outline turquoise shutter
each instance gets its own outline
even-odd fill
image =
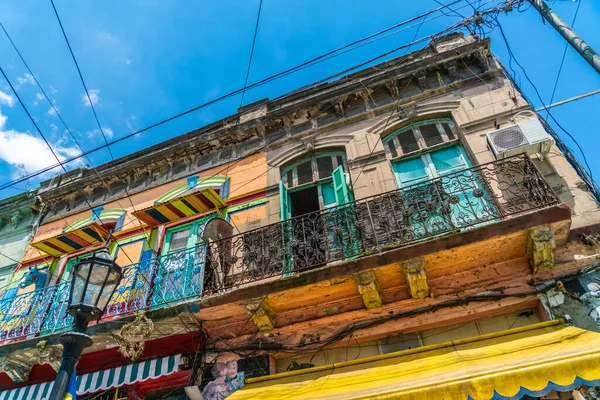
[[[289,217],[290,212],[289,205],[289,198],[288,191],[283,182],[284,181],[280,181],[279,185],[280,197],[280,217],[282,221],[287,220]]]
[[[346,182],[346,175],[343,170],[342,166],[340,166],[334,170],[332,174],[333,181],[334,191],[336,202],[339,205],[346,203],[352,200],[350,194],[348,186]]]

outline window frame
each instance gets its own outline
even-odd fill
[[[442,173],[439,172],[435,166],[432,158],[431,153],[448,148],[456,148],[458,154],[461,159],[465,169],[471,168],[473,164],[462,144],[460,141],[452,141],[442,145],[438,145],[418,153],[403,157],[398,157],[391,160],[392,171],[398,188],[408,187],[436,179],[447,174],[450,174],[463,169],[462,168]],[[410,160],[417,160],[415,159],[421,160],[426,176],[404,185],[395,168],[395,164]]]
[[[193,220],[166,228],[165,231],[162,242],[161,251],[161,256],[174,252],[190,249],[198,245],[203,242],[198,234],[198,230],[201,225],[205,225],[210,219],[220,217],[217,212],[207,214],[203,215]],[[190,229],[190,235],[187,240],[187,244],[185,248],[171,249],[170,240],[173,233],[179,232]],[[195,242],[190,245],[191,241]]]
[[[392,161],[410,157],[442,147],[456,142],[460,143],[458,132],[454,121],[450,118],[435,118],[433,119],[428,119],[412,123],[394,131],[383,138],[384,149],[388,158]],[[435,124],[443,142],[429,146],[421,132],[419,127],[425,125]],[[400,145],[399,136],[407,131],[411,131],[414,138],[419,149],[405,153]],[[454,138],[450,138],[443,126],[445,122],[448,126]]]
[[[348,173],[348,169],[346,153],[343,151],[328,151],[301,158],[293,163],[281,169],[281,179],[286,187],[291,192],[307,188],[313,185],[319,184],[328,180],[332,180],[332,176],[320,178],[318,174],[318,170],[317,159],[328,157],[332,158],[332,172],[341,165],[338,161],[338,156],[342,156],[342,167],[345,173]],[[312,175],[312,181],[302,184],[298,184],[298,178],[297,167],[301,164],[305,164],[309,159],[311,163]],[[289,184],[288,179],[288,172],[292,170],[292,185]]]
[[[333,207],[337,205],[335,201],[325,204],[325,197],[323,191],[323,186],[330,184],[333,190],[335,190],[333,183],[333,172],[341,165],[344,172],[349,176],[346,153],[343,151],[327,151],[303,157],[291,164],[281,169],[281,181],[287,190],[285,195],[289,196],[292,193],[310,188],[316,185],[318,196],[319,206],[320,210],[324,210]],[[312,181],[299,185],[297,184],[298,180],[297,167],[307,161],[310,160],[311,164],[313,179]],[[318,169],[317,160],[326,157],[331,158],[333,167],[331,176],[320,178]],[[287,180],[288,171],[292,171],[292,174],[294,186],[289,186]],[[339,162],[339,157],[341,157],[341,164]]]

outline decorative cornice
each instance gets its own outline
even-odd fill
[[[466,63],[488,65],[490,60],[478,60],[489,46],[489,40],[468,38],[464,39],[459,35],[449,35],[447,39],[438,39],[425,48],[380,65],[376,68],[365,69],[335,81],[286,95],[272,101],[261,101],[235,115],[98,167],[93,170],[76,170],[42,183],[40,195],[53,211],[50,215],[50,219],[67,214],[84,211],[89,203],[96,206],[124,197],[124,187],[130,195],[213,167],[226,159],[238,158],[254,153],[268,144],[287,138],[291,141],[345,124],[357,122],[389,110],[395,99],[402,95],[397,88],[417,83],[414,77],[438,76],[441,72],[448,75]],[[432,97],[463,82],[469,82],[469,77],[446,85],[436,78],[422,94]],[[285,155],[281,155],[274,162],[276,166],[289,158],[291,153],[287,150]],[[418,106],[433,111],[436,105],[423,104]],[[315,148],[322,146],[321,137],[314,141]],[[100,180],[107,183],[111,190],[103,190]],[[437,80],[439,87],[431,89]],[[445,40],[452,43],[445,47]],[[459,58],[465,62],[456,63]]]

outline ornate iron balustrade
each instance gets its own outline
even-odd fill
[[[157,309],[194,298],[198,298],[202,293],[204,264],[206,245],[201,244],[193,248],[186,249],[124,267],[122,280],[105,311],[103,319],[147,309]],[[46,335],[66,330],[72,326],[72,317],[66,314],[70,287],[70,280],[59,284],[32,291],[9,298],[0,301],[0,341],[9,340],[36,334]]]
[[[69,294],[70,282],[64,282],[59,284],[39,289],[4,299],[0,301],[0,341],[9,340],[25,336],[46,332],[51,333],[63,330],[72,325],[72,317],[66,315],[66,308]]]
[[[192,248],[180,250],[158,257],[127,266],[123,268],[123,277],[105,311],[104,318],[120,315],[146,309],[155,309],[170,305],[193,298],[197,298],[202,294],[204,265],[206,245],[200,244]]]
[[[185,249],[124,267],[122,280],[104,314],[105,319],[145,309],[156,309],[200,297],[205,292],[214,292],[270,277],[285,276],[335,261],[349,259],[495,222],[513,215],[557,204],[559,201],[527,155],[513,157],[442,176],[436,179],[294,218],[206,244],[202,243],[190,249]],[[0,341],[36,334],[49,334],[70,328],[73,319],[66,315],[70,281],[0,300]]]
[[[523,154],[446,175],[421,183],[324,210],[307,214],[210,243],[207,249],[204,292],[212,292],[275,276],[284,276],[335,261],[352,258],[492,223],[513,215],[557,204],[557,198],[527,155]]]

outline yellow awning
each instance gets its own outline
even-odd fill
[[[600,334],[564,325],[561,319],[476,337],[447,342],[369,358],[256,378],[246,380],[246,386],[231,395],[228,400],[259,399],[263,400],[280,399],[355,399],[450,400],[519,398],[524,395],[541,396],[553,390],[572,390],[582,384],[600,386]]]

